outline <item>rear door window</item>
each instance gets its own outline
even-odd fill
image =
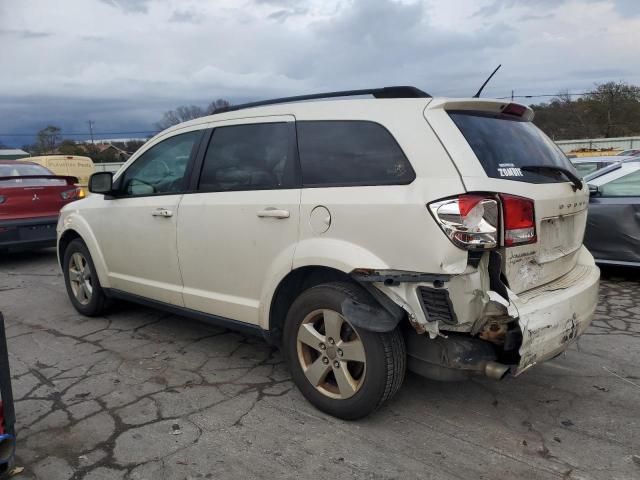
[[[214,129],[203,163],[198,189],[202,191],[233,191],[278,189],[295,187],[295,160],[292,152],[293,130],[286,121],[276,123],[261,123],[218,127]]]
[[[541,173],[520,170],[524,166],[546,166],[563,168],[576,172],[564,153],[538,128],[533,123],[499,115],[468,111],[448,111],[449,115],[467,141],[489,177],[534,183],[555,183],[568,181],[563,174],[547,170]]]
[[[379,124],[367,121],[298,121],[296,125],[298,136],[298,144],[302,173],[303,187],[328,186],[351,186],[374,185],[407,184],[414,180],[415,174],[409,162],[397,142],[388,130]]]

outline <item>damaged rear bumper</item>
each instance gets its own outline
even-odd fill
[[[583,247],[579,255],[578,262],[572,271],[550,283],[510,298],[518,313],[518,319],[523,337],[520,352],[520,361],[513,374],[518,375],[536,364],[552,358],[566,350],[570,344],[588,328],[597,306],[600,272],[589,252]]]
[[[486,354],[475,363],[469,359],[462,367],[450,360],[457,357],[448,344],[452,334],[462,342],[461,334],[476,343],[485,343],[481,329],[490,322],[517,322],[519,329],[510,327],[501,352],[509,352],[507,362],[513,375],[518,375],[532,366],[556,356],[568,348],[589,326],[597,304],[600,272],[589,252],[583,246],[577,254],[576,265],[570,272],[551,282],[517,295],[503,286],[503,293],[497,293],[496,283],[489,278],[490,264],[484,259],[475,271],[459,275],[441,276],[406,272],[402,275],[392,271],[357,279],[374,286],[378,294],[382,293],[400,309],[400,315],[393,315],[393,320],[384,331],[394,328],[404,310],[417,338],[407,343],[409,355],[427,365],[421,369],[426,372],[436,365],[449,370],[455,369],[484,371],[487,362],[494,362]],[[476,351],[477,345],[460,344],[468,351]],[[438,375],[424,375],[434,378]],[[374,318],[367,314],[362,317]],[[427,305],[425,297],[431,302]]]

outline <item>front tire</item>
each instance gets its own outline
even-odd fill
[[[78,238],[69,243],[64,253],[63,264],[63,271],[67,292],[71,302],[77,311],[86,316],[97,316],[102,314],[105,308],[106,298],[102,289],[90,254],[84,242]]]
[[[401,385],[405,374],[406,352],[403,337],[397,329],[384,333],[372,332],[352,326],[342,313],[342,303],[346,298],[362,303],[372,304],[369,294],[358,286],[343,281],[316,286],[302,293],[293,303],[286,318],[283,336],[283,345],[294,382],[310,403],[323,412],[349,421],[364,417],[373,412],[394,395]]]

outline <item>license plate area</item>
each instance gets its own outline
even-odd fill
[[[578,250],[582,244],[586,220],[586,210],[578,213],[547,218],[543,219],[540,224],[538,259],[538,263],[542,264],[550,262],[562,257],[570,254]]]
[[[20,240],[28,241],[33,240],[46,240],[51,239],[56,237],[56,224],[45,224],[43,225],[37,225],[21,227],[19,231]]]

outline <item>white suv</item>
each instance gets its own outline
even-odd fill
[[[526,106],[497,100],[432,98],[411,86],[296,97],[245,105],[172,127],[150,140],[114,175],[96,172],[89,183],[93,195],[64,207],[58,226],[59,258],[72,304],[84,315],[100,315],[108,298],[125,299],[262,336],[282,348],[295,384],[315,407],[338,417],[352,420],[369,414],[400,389],[406,367],[427,377],[453,381],[477,374],[500,378],[510,371],[514,375],[559,354],[588,327],[596,306],[600,271],[582,244],[589,195],[564,154],[531,121],[534,113]],[[371,94],[376,98],[296,102],[304,99]]]

